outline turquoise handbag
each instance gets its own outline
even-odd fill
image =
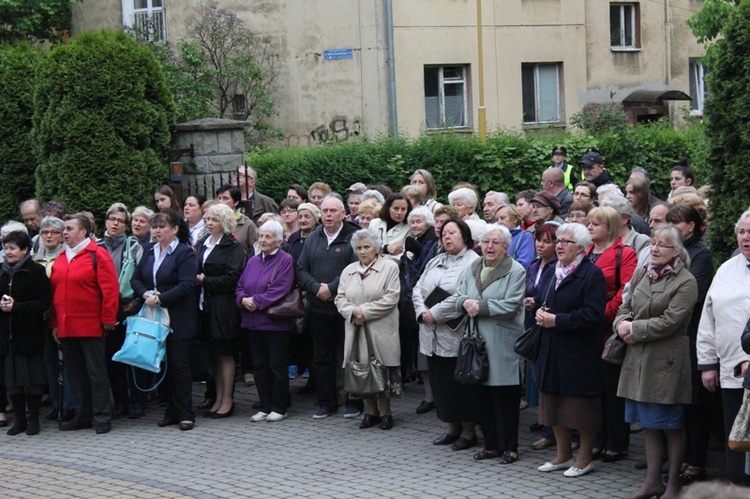
[[[138,314],[127,318],[124,323],[127,325],[125,341],[121,349],[113,356],[112,360],[126,364],[156,373],[162,372],[161,365],[164,361],[164,367],[162,375],[157,385],[147,390],[141,388],[136,385],[140,391],[151,391],[163,380],[166,374],[166,344],[167,336],[172,332],[171,328],[161,323],[161,307],[156,308],[156,321],[144,317],[145,303]]]

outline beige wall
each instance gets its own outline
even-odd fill
[[[101,29],[110,30],[115,30],[122,29],[122,5],[121,0],[81,0],[83,1],[72,5],[71,35],[74,36],[82,32]]]

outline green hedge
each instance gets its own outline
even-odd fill
[[[705,178],[705,150],[702,126],[698,123],[675,131],[663,122],[651,125],[628,128],[624,133],[595,136],[564,135],[560,137],[532,138],[519,134],[501,132],[492,134],[484,145],[476,137],[456,134],[425,135],[412,140],[404,139],[395,142],[385,139],[368,142],[347,142],[310,148],[270,149],[247,155],[247,161],[259,172],[259,190],[278,200],[285,196],[285,187],[293,181],[306,186],[315,181],[324,181],[340,193],[353,182],[383,183],[397,189],[408,183],[411,173],[418,168],[428,169],[435,178],[440,199],[445,202],[452,186],[459,181],[472,182],[483,192],[492,189],[514,194],[526,188],[538,188],[543,170],[551,164],[551,152],[554,145],[563,143],[567,148],[569,162],[577,162],[588,147],[597,147],[603,154],[606,165],[616,182],[623,186],[632,168],[638,165],[647,168],[651,174],[654,193],[664,198],[669,190],[670,168],[685,155],[691,156],[698,171],[699,183]]]
[[[153,54],[123,33],[83,33],[68,44],[55,47],[40,72],[35,96],[36,100],[33,135],[39,164],[37,170],[37,196],[44,200],[55,199],[65,201],[72,211],[86,209],[101,217],[111,203],[118,201],[132,207],[149,199],[156,186],[168,176],[167,151],[171,141],[169,126],[173,123],[175,111],[173,99],[166,86],[164,77]]]
[[[30,134],[32,127],[34,88],[36,80],[36,72],[40,62],[44,60],[44,52],[32,48],[27,43],[19,46],[0,45],[0,159],[0,184],[3,188],[0,192],[0,220],[4,221],[13,218],[20,220],[18,210],[19,202],[34,197],[34,171],[36,166]]]

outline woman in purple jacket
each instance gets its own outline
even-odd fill
[[[241,311],[241,327],[248,336],[254,368],[254,375],[260,399],[261,409],[251,418],[251,422],[268,421],[272,422],[285,420],[290,403],[289,384],[287,368],[288,351],[291,333],[294,328],[294,320],[270,318],[265,311],[292,290],[295,279],[293,260],[292,256],[279,249],[283,239],[283,228],[277,221],[271,220],[260,226],[258,243],[260,252],[249,260],[237,286],[236,293],[236,302]]]

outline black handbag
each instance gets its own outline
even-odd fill
[[[464,335],[460,342],[458,352],[456,366],[454,372],[454,379],[458,382],[464,384],[481,384],[487,381],[489,374],[489,361],[484,340],[479,333],[477,324],[475,318],[469,318]]]
[[[454,295],[448,292],[438,285],[424,300],[424,304],[427,308],[431,308],[435,305]],[[460,326],[465,317],[465,314],[462,315],[453,319],[449,320],[445,323],[450,329],[455,330]]]
[[[622,365],[627,349],[627,345],[618,334],[616,331],[606,340],[602,355],[602,359],[611,364],[616,365]]]
[[[539,324],[535,324],[528,328],[516,341],[514,345],[514,351],[519,355],[530,361],[535,361],[538,357],[541,338],[543,329]],[[553,276],[550,281],[545,294],[545,299],[542,308],[546,308],[546,302],[551,286],[555,281],[555,277]]]
[[[376,357],[372,341],[367,323],[355,329],[352,350],[358,356],[359,348],[359,341],[360,337],[363,332],[367,343],[367,358],[361,361],[358,359],[353,359],[346,363],[344,371],[344,390],[351,394],[363,396],[368,395],[376,395],[382,393],[386,390],[386,371],[387,367]]]

